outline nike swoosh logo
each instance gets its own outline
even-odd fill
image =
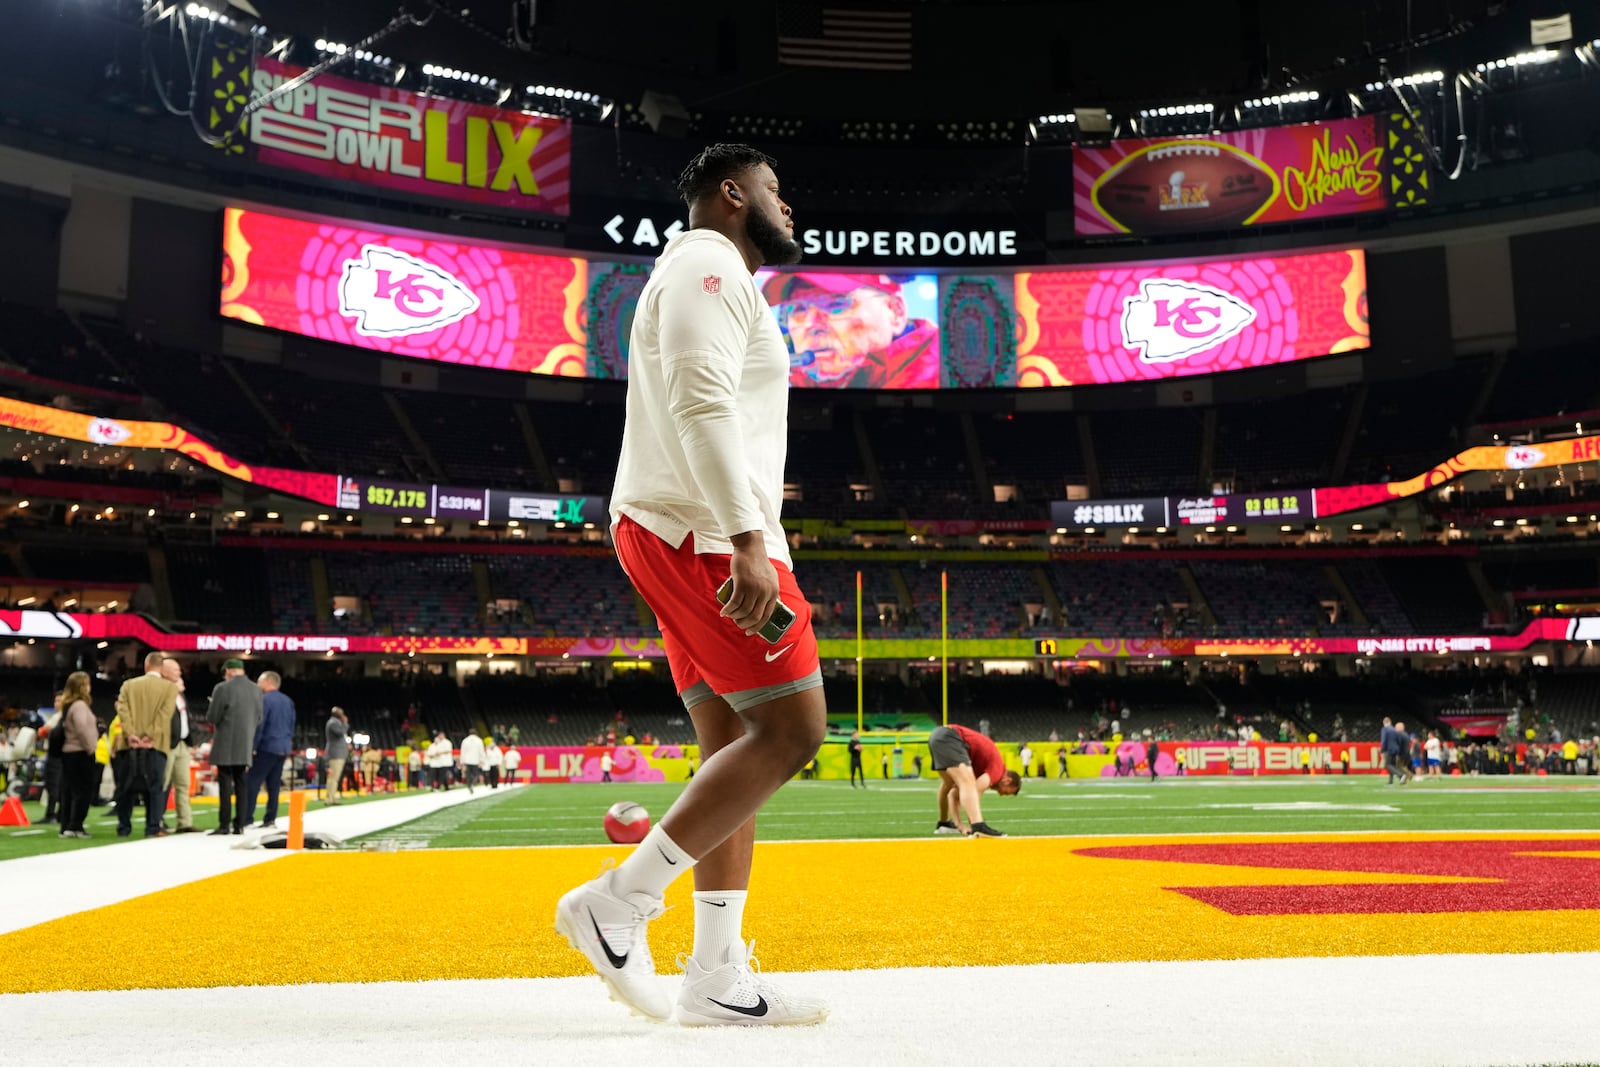
[[[605,954],[612,966],[619,969],[623,968],[628,960],[628,954],[619,955],[613,952],[603,935],[591,911],[590,918],[597,938]]]
[[[721,901],[717,901],[707,900],[702,902],[712,906],[722,907],[726,907],[728,903]]]
[[[741,1006],[723,1003],[712,998],[706,998],[709,1002],[729,1010],[751,1017],[764,1017],[768,1011],[768,1005],[764,998],[758,996],[757,1003],[753,1006]]]
[[[766,662],[771,663],[792,649],[795,646],[791,645],[778,650],[766,653],[764,658]]]
[[[674,866],[678,865],[677,861],[672,860],[659,845],[657,847],[659,852],[669,865]]]

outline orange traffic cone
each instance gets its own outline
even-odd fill
[[[0,826],[16,826],[25,827],[30,826],[31,822],[19,798],[15,796],[9,796],[0,808]]]
[[[171,813],[176,813],[175,792],[173,789],[167,789],[167,799],[165,811]]]

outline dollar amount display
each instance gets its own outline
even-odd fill
[[[369,485],[366,491],[365,502],[369,507],[397,510],[407,510],[426,511],[429,507],[429,494],[427,490],[419,488],[415,489],[381,485]]]

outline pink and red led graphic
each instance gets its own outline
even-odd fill
[[[1037,387],[1101,384],[1191,376],[1270,365],[1368,347],[1365,262],[1360,250],[1298,256],[1080,271],[1043,271],[1016,275],[1016,297],[1019,339],[1016,386]]]
[[[588,265],[583,259],[517,252],[420,235],[405,235],[329,221],[308,221],[231,208],[225,213],[222,315],[302,335],[408,357],[508,370],[570,376],[584,376],[586,351],[582,314]]]

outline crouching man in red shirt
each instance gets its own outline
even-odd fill
[[[1016,772],[1007,770],[996,746],[988,737],[961,725],[939,727],[931,732],[928,743],[933,766],[940,774],[939,817],[935,834],[965,833],[981,837],[1002,837],[1006,835],[988,825],[982,818],[980,800],[982,793],[991,787],[1006,797],[1020,792],[1021,778]]]

